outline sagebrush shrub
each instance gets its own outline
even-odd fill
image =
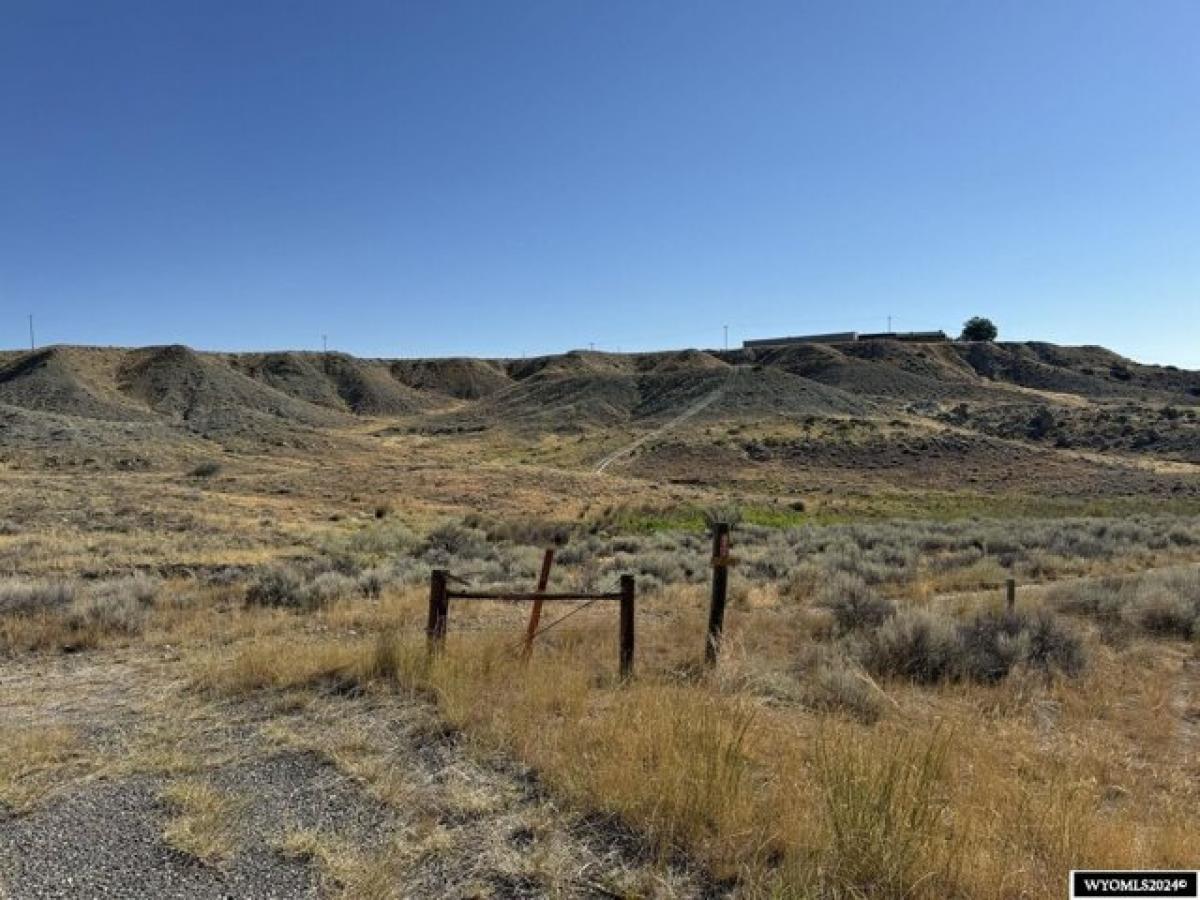
[[[1025,627],[1027,638],[1026,655],[1023,662],[1047,672],[1058,671],[1070,676],[1080,675],[1086,664],[1086,654],[1082,640],[1079,635],[1068,627],[1047,610],[1040,610],[1030,616]]]
[[[1051,604],[1061,611],[1090,617],[1108,625],[1124,625],[1153,636],[1186,639],[1200,637],[1200,572],[1194,570],[1149,573],[1127,578],[1108,578],[1097,581],[1082,581],[1052,589],[1048,596]]]
[[[360,592],[357,579],[336,572],[328,571],[319,574],[301,589],[300,596],[301,606],[307,609],[313,609],[325,606]]]
[[[154,602],[161,588],[160,580],[152,576],[140,573],[131,576],[99,582],[89,587],[88,593],[97,598],[118,598],[130,601],[142,606],[149,606]]]
[[[426,553],[436,557],[456,557],[468,559],[487,559],[492,557],[493,549],[486,533],[482,530],[454,522],[447,522],[433,529],[426,537]]]
[[[303,605],[305,580],[301,573],[292,566],[282,565],[275,565],[260,571],[248,584],[246,594],[246,602],[252,605],[285,607],[298,607]]]
[[[859,655],[867,669],[879,675],[903,678],[923,683],[932,683],[952,678],[956,674],[959,651],[956,631],[951,623],[922,610],[904,610],[887,620],[871,632],[860,645]]]
[[[861,577],[843,572],[835,575],[818,590],[816,604],[832,611],[839,633],[847,633],[864,629],[877,628],[894,615],[897,610],[891,601],[878,595],[870,589]]]
[[[0,581],[0,614],[27,615],[42,612],[51,612],[60,611],[70,606],[79,591],[75,582],[46,580],[30,580],[18,578]]]
[[[1027,653],[1022,617],[1014,613],[990,613],[977,616],[969,622],[958,626],[951,676],[981,682],[994,682],[1004,679],[1012,669]]]
[[[67,617],[67,622],[70,627],[78,629],[94,629],[105,632],[121,632],[133,635],[142,631],[147,615],[147,608],[132,593],[109,592],[84,594],[75,601]]]
[[[357,587],[364,597],[371,599],[378,599],[382,594],[389,581],[387,571],[382,568],[373,568],[360,573],[356,580]]]
[[[1137,591],[1127,608],[1127,618],[1147,633],[1167,637],[1189,638],[1200,633],[1200,607],[1183,596],[1170,590],[1164,585],[1148,585]]]
[[[1024,664],[1047,672],[1059,671],[1069,675],[1078,674],[1083,668],[1085,658],[1081,639],[1046,610],[1032,614],[1019,612],[983,613],[959,627],[959,640],[961,645],[960,676],[966,679],[987,682],[997,681],[1006,677],[1017,664]]]
[[[347,533],[338,532],[325,536],[318,545],[322,553],[329,558],[331,565],[346,574],[351,574],[362,568],[377,564],[382,560],[415,553],[422,543],[416,534],[399,519],[389,517],[385,519],[377,519],[366,526]]]
[[[961,624],[920,610],[905,610],[864,636],[857,647],[865,667],[879,675],[904,678],[922,683],[963,680],[991,683],[1003,680],[1019,665],[1073,676],[1083,670],[1086,660],[1081,639],[1048,611],[1031,615],[1020,612],[984,612]]]
[[[1104,622],[1118,622],[1126,601],[1122,596],[1123,583],[1120,579],[1106,578],[1098,581],[1084,581],[1052,587],[1047,595],[1047,602],[1053,607],[1063,612],[1091,617]]]

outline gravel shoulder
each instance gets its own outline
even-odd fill
[[[357,696],[316,692],[265,695],[237,702],[208,700],[189,691],[178,660],[169,654],[127,651],[4,663],[0,668],[0,717],[17,732],[73,735],[65,751],[46,754],[16,777],[27,788],[21,807],[0,803],[0,898],[60,898],[545,897],[689,897],[713,894],[713,889],[684,867],[665,866],[642,853],[637,838],[608,822],[584,819],[560,809],[530,773],[505,760],[479,755],[442,728],[422,701],[382,693]]]

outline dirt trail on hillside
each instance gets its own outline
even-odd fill
[[[698,414],[721,398],[730,388],[746,366],[738,365],[732,367],[726,380],[716,389],[688,406],[680,413],[659,427],[645,434],[628,444],[609,454],[599,461],[593,470],[596,475],[606,471],[612,464],[630,456],[642,446],[660,437]]]

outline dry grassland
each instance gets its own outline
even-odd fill
[[[1200,536],[1191,471],[1066,452],[1018,493],[1023,464],[996,451],[963,468],[952,428],[929,457],[881,473],[864,464],[882,444],[917,446],[928,430],[900,424],[863,428],[822,419],[812,424],[702,425],[649,448],[615,475],[592,478],[586,466],[637,434],[443,437],[368,426],[342,436],[339,455],[231,455],[212,466],[80,474],[14,467],[1,473],[7,504],[0,531],[0,840],[53,848],[54,811],[126,786],[157,853],[152,862],[179,879],[160,888],[194,893],[295,883],[338,898],[473,896],[1056,898],[1071,867],[1196,867],[1200,852]],[[638,576],[637,677],[618,680],[615,608],[593,606],[540,637],[528,666],[517,658],[525,611],[494,604],[453,604],[447,650],[430,658],[423,635],[429,570],[445,567],[479,585],[530,587],[544,547],[559,542],[553,586],[608,590],[620,572]],[[701,665],[709,570],[703,511],[739,509],[726,643],[714,671]],[[0,885],[43,884],[12,855],[0,861]],[[1004,613],[999,587],[1008,576],[1022,583],[1016,612]],[[808,451],[835,442],[844,456],[807,463]]]
[[[542,834],[592,815],[633,829],[648,856],[644,872],[621,883],[632,895],[687,896],[698,887],[672,867],[684,859],[741,896],[1054,897],[1071,866],[1186,866],[1194,864],[1200,777],[1200,662],[1194,640],[1146,632],[1116,640],[1087,600],[1105,581],[1022,593],[1022,608],[1059,608],[1081,638],[1088,664],[1075,676],[1020,665],[997,684],[958,680],[926,685],[872,673],[852,661],[828,665],[842,651],[829,612],[812,597],[782,596],[772,586],[736,587],[726,652],[714,673],[698,665],[706,600],[703,586],[672,585],[641,599],[637,678],[624,685],[615,676],[615,611],[591,609],[543,637],[528,667],[513,653],[522,616],[495,605],[455,606],[447,651],[429,659],[421,631],[425,601],[422,588],[390,589],[377,599],[344,599],[305,613],[232,605],[217,592],[196,596],[183,613],[165,588],[138,639],[116,638],[143,668],[135,685],[176,684],[169,701],[155,701],[156,727],[136,729],[129,754],[90,760],[71,728],[41,724],[5,731],[4,802],[23,809],[55,782],[100,773],[161,772],[169,779],[161,795],[171,814],[162,831],[168,844],[215,865],[236,851],[243,800],[213,785],[205,773],[234,758],[287,750],[316,753],[388,809],[433,809],[369,846],[330,830],[290,827],[273,840],[277,853],[316,864],[330,891],[348,896],[403,896],[406,874],[466,850],[460,821],[502,816],[512,788],[491,777],[451,776],[440,785],[436,801],[360,705],[398,702],[436,710],[418,729],[436,745],[442,727],[463,735],[466,760],[518,759],[565,808],[540,823]],[[893,597],[900,607],[955,621],[1000,603],[997,594],[930,594]],[[573,894],[560,858],[518,866],[536,892]],[[227,738],[248,705],[257,706],[258,750]]]

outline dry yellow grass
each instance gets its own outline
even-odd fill
[[[238,845],[238,817],[242,804],[203,781],[188,779],[174,782],[162,791],[160,798],[172,806],[174,814],[163,830],[163,837],[170,846],[210,864],[218,863],[234,854]]]
[[[226,694],[235,694],[265,688],[279,689],[311,684],[322,680],[354,677],[367,654],[369,643],[363,640],[328,640],[308,641],[271,636],[242,643],[232,655],[208,656],[196,675],[204,686]]]
[[[530,765],[547,788],[580,812],[600,812],[632,826],[663,860],[680,850],[751,896],[1056,898],[1070,866],[1195,866],[1200,828],[1200,675],[1194,646],[1139,640],[1118,649],[1089,636],[1090,669],[1072,682],[1024,674],[1003,684],[922,687],[849,673],[879,721],[821,703],[819,648],[831,632],[830,614],[804,605],[824,571],[798,568],[786,599],[778,583],[734,584],[725,656],[713,674],[700,669],[705,590],[674,585],[639,599],[638,677],[628,686],[616,681],[615,617],[596,611],[545,637],[526,668],[511,653],[524,617],[512,610],[453,607],[448,652],[431,662],[424,655],[422,591],[391,590],[378,601],[341,602],[310,615],[242,606],[241,583],[190,577],[319,552],[326,540],[365,531],[380,506],[417,529],[465,511],[595,522],[632,500],[647,510],[695,509],[732,500],[770,512],[795,495],[813,518],[919,513],[1000,514],[1039,509],[1036,484],[1015,476],[989,494],[942,490],[933,470],[909,486],[905,471],[819,470],[777,462],[730,471],[713,456],[714,439],[698,430],[675,436],[702,454],[663,461],[659,479],[587,475],[588,464],[627,438],[619,433],[543,437],[371,434],[378,421],[347,434],[328,455],[291,449],[223,458],[220,476],[202,482],[185,476],[188,467],[126,473],[0,468],[20,533],[0,535],[0,557],[14,573],[77,578],[163,567],[167,582],[140,636],[68,629],[58,616],[0,617],[0,653],[91,648],[163,660],[144,680],[163,696],[137,699],[140,721],[115,759],[89,760],[75,730],[54,723],[55,697],[40,696],[41,725],[0,728],[0,802],[24,811],[72,773],[183,775],[164,795],[176,808],[167,838],[198,858],[217,862],[234,852],[238,803],[199,778],[243,751],[220,738],[243,707],[253,707],[269,744],[312,750],[394,810],[434,802],[455,817],[491,816],[503,799],[451,773],[433,802],[388,741],[355,721],[308,732],[288,715],[309,706],[351,705],[345,694],[409,693],[484,756],[499,753]],[[367,850],[336,835],[294,831],[283,843],[284,852],[314,859],[345,897],[396,897],[416,854],[446,852],[449,836],[432,822],[415,822],[383,847]],[[995,589],[1008,573],[993,556],[943,572],[930,554],[907,583],[886,588],[895,600],[952,615],[999,601]],[[1198,550],[1183,545],[1086,557],[1046,554],[1036,579],[1117,571],[1194,558]],[[722,444],[768,438],[808,440],[834,428],[829,421],[815,428],[768,422],[717,435]],[[1061,496],[1062,509],[1078,510],[1086,495],[1105,499],[1107,487],[1074,463],[1058,472],[1082,479],[1080,497]],[[1040,593],[1022,588],[1021,606],[1040,603]],[[470,630],[504,625],[509,631],[490,636]],[[556,884],[555,860],[538,883]],[[165,709],[184,695],[188,709]]]
[[[301,708],[319,694],[332,704],[345,689],[408,692],[431,699],[441,719],[470,738],[482,753],[502,752],[529,764],[548,787],[579,810],[606,813],[635,827],[663,858],[682,850],[720,878],[737,878],[749,896],[1057,897],[1064,871],[1074,866],[1185,866],[1194,863],[1200,776],[1195,729],[1188,722],[1200,693],[1194,650],[1180,643],[1137,640],[1119,649],[1088,638],[1090,668],[1076,681],[1023,674],[997,686],[870,684],[882,699],[882,720],[870,726],[810,705],[803,655],[829,628],[820,615],[764,588],[749,591],[730,610],[727,652],[712,675],[697,668],[705,598],[701,588],[673,587],[641,600],[637,680],[624,686],[616,679],[614,617],[599,611],[546,637],[526,667],[513,654],[522,616],[482,606],[454,607],[448,651],[429,660],[421,633],[424,598],[420,590],[386,594],[379,602],[346,601],[307,615],[229,606],[219,591],[157,606],[143,640],[181,654],[209,718],[238,696],[264,691],[281,710]],[[316,750],[390,806],[402,807],[417,790],[384,745],[348,727],[313,744],[302,735],[278,733],[279,741]],[[69,731],[45,729],[4,733],[3,796],[27,805],[74,756]],[[180,811],[169,839],[201,858],[215,861],[230,853],[229,803],[201,782],[185,781],[172,789]],[[367,895],[403,871],[402,855],[356,853],[349,863],[323,863],[347,895]],[[169,752],[189,727],[181,720],[166,732],[136,740],[139,770],[192,774],[206,768],[205,754]],[[467,814],[485,815],[495,801],[465,784],[445,800]],[[950,615],[978,605],[978,598],[925,596],[912,601]],[[504,622],[512,628],[498,636],[471,630]],[[1023,606],[1040,603],[1039,592],[1022,594]]]
[[[451,833],[435,823],[429,822],[392,836],[384,847],[370,852],[365,852],[334,836],[310,830],[289,831],[280,842],[279,851],[290,857],[315,861],[340,898],[344,900],[400,900],[408,895],[404,875],[424,857],[446,852],[452,846],[455,839]]]
[[[6,725],[0,731],[0,804],[16,811],[24,810],[41,798],[51,787],[60,770],[70,765],[80,753],[79,735],[71,728],[53,725],[36,725],[30,726]]]
[[[119,641],[127,639],[125,635],[114,635],[112,631],[96,624],[82,624],[70,621],[66,616],[56,613],[40,613],[26,616],[0,616],[0,650],[16,653],[46,651],[94,649],[115,639]]]
[[[761,602],[731,612],[730,657],[713,676],[695,674],[700,591],[672,590],[644,603],[638,679],[626,686],[616,680],[614,635],[607,620],[564,632],[538,650],[528,667],[515,660],[511,638],[453,632],[447,653],[429,660],[420,635],[391,633],[387,627],[420,620],[421,594],[389,598],[382,608],[350,603],[316,615],[319,626],[302,640],[248,638],[197,663],[198,683],[228,691],[352,682],[413,691],[434,701],[440,717],[472,739],[483,753],[504,752],[528,763],[554,792],[580,809],[609,814],[636,827],[663,858],[683,850],[721,878],[738,878],[749,896],[1058,897],[1065,871],[1076,866],[1185,866],[1194,863],[1199,788],[1195,738],[1172,712],[1175,692],[1196,688],[1196,671],[1168,644],[1136,644],[1120,652],[1091,640],[1092,666],[1078,681],[1020,675],[999,686],[960,684],[931,689],[898,682],[875,686],[887,699],[883,720],[871,726],[784,700],[770,678],[797,680],[790,657],[811,639],[805,619]],[[398,798],[408,788],[386,780],[386,762],[359,750],[350,734],[335,752],[344,767]],[[453,621],[465,628],[478,613],[464,609]]]

